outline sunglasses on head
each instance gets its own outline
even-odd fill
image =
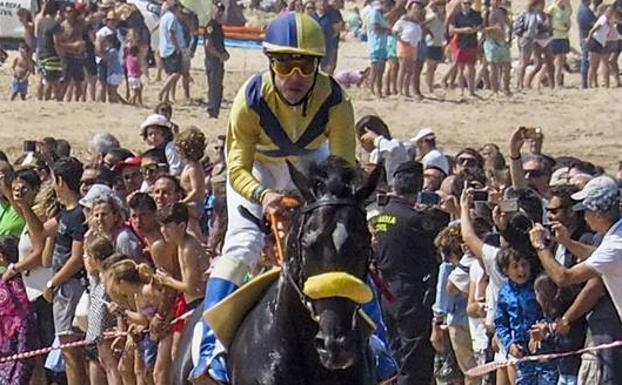
[[[271,67],[274,72],[282,76],[288,77],[293,75],[294,71],[298,72],[301,77],[310,77],[314,75],[317,69],[317,62],[315,58],[306,58],[302,57],[298,59],[292,59],[290,58],[286,59],[272,58],[270,62]]]

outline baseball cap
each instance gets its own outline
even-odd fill
[[[429,136],[434,137],[435,135],[431,128],[422,128],[417,134],[417,135],[409,140],[414,143],[415,143],[424,138]]]
[[[595,178],[589,181],[582,190],[576,193],[571,196],[572,199],[581,202],[573,206],[573,210],[578,211],[584,210],[597,211],[604,211],[609,209],[614,206],[619,204],[619,189],[615,180],[608,176],[603,175]]]
[[[86,195],[79,200],[79,204],[84,207],[90,209],[92,208],[94,203],[101,198],[114,197],[115,195],[114,191],[109,186],[102,184],[94,184],[88,191]]]
[[[137,157],[131,156],[133,157],[129,157],[124,160],[118,165],[119,169],[122,169],[127,166],[141,166],[142,159],[141,157]]]

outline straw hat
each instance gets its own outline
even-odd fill
[[[106,13],[106,20],[119,20],[119,18],[115,11],[113,10],[111,10]]]

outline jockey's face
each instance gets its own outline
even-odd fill
[[[300,103],[313,86],[317,69],[317,59],[310,57],[291,58],[291,56],[284,55],[283,57],[277,57],[271,58],[271,67],[274,74],[274,79],[275,87],[286,101],[290,104],[294,105]]]

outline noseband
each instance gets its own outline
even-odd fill
[[[300,225],[296,237],[296,243],[299,254],[302,252],[302,239],[304,226],[310,214],[318,208],[331,206],[354,207],[364,214],[365,212],[354,198],[333,198],[331,199],[321,199],[304,205],[300,210],[302,216]],[[286,283],[289,283],[296,293],[300,302],[308,312],[312,320],[317,323],[319,322],[319,317],[313,305],[313,299],[306,295],[294,278],[289,270],[289,266],[286,263],[282,271],[286,279]],[[362,306],[359,302],[353,315],[352,325],[353,329],[355,328],[358,311]]]

